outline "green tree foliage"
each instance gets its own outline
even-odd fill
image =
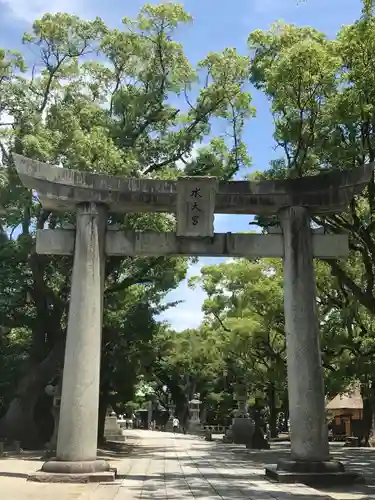
[[[233,397],[238,385],[244,385],[249,389],[250,399],[260,398],[271,408],[273,423],[273,430],[275,434],[277,408],[281,405],[286,408],[286,378],[282,275],[281,263],[275,260],[269,261],[265,260],[251,261],[241,259],[230,263],[201,268],[201,275],[191,279],[190,286],[202,286],[208,297],[204,303],[204,320],[199,329],[178,332],[172,331],[168,328],[161,328],[153,340],[153,350],[154,356],[149,371],[150,377],[156,377],[156,383],[160,386],[166,385],[181,414],[186,408],[187,403],[195,393],[200,392],[207,419],[224,422],[231,416],[236,404]]]
[[[252,67],[252,81],[255,87],[265,92],[270,101],[275,124],[274,138],[283,155],[271,163],[271,168],[263,174],[256,173],[258,177],[279,178],[309,175],[332,169],[352,169],[374,160],[374,80],[372,64],[375,36],[375,19],[369,2],[364,2],[362,15],[358,21],[341,29],[333,41],[312,27],[300,27],[278,23],[268,31],[256,30],[249,37]],[[325,321],[327,325],[331,324],[330,338],[336,337],[337,352],[342,354],[331,373],[332,378],[347,380],[350,372],[352,378],[360,380],[366,407],[374,406],[373,378],[368,369],[368,355],[372,353],[371,327],[375,311],[374,280],[375,276],[374,203],[374,179],[363,193],[353,200],[346,213],[316,218],[315,222],[331,233],[345,232],[349,234],[350,256],[347,261],[328,260],[328,265],[335,281],[324,295],[327,317]],[[261,224],[267,226],[271,221],[261,220]],[[372,415],[366,417],[369,422]]]
[[[32,192],[23,188],[14,170],[11,153],[16,152],[32,158],[61,165],[67,168],[135,177],[147,176],[176,177],[179,165],[184,163],[188,174],[211,173],[227,179],[249,161],[241,135],[245,120],[253,114],[250,96],[246,90],[250,70],[248,59],[232,50],[209,54],[194,69],[183,52],[183,47],[173,39],[179,26],[191,22],[192,18],[181,5],[165,3],[156,6],[144,5],[135,21],[124,17],[122,29],[110,30],[99,17],[90,22],[67,14],[45,15],[34,23],[32,32],[23,37],[24,48],[36,56],[27,68],[22,54],[0,50],[0,145],[2,169],[0,200],[8,212],[2,217],[0,314],[2,327],[6,329],[25,328],[30,347],[21,371],[24,375],[20,380],[7,411],[0,422],[0,434],[31,445],[39,440],[33,410],[44,388],[61,366],[66,326],[72,262],[70,258],[40,256],[35,253],[35,229],[58,228],[74,223],[73,214],[58,214],[43,210]],[[120,400],[124,385],[131,387],[141,363],[141,352],[147,357],[149,341],[155,330],[154,315],[162,309],[161,302],[167,291],[176,286],[185,275],[187,262],[181,258],[152,258],[114,259],[107,260],[107,272],[103,337],[102,401],[107,400],[110,393]],[[110,216],[109,224],[129,229],[174,230],[174,217],[152,214],[138,215]],[[232,139],[210,136],[214,120],[222,120],[230,127]],[[5,356],[7,351],[3,346],[0,356]]]
[[[236,405],[233,397],[238,385],[246,386],[249,393],[249,402],[261,402],[267,409],[272,436],[277,434],[277,415],[281,410],[287,417],[288,407],[286,372],[286,350],[284,326],[282,262],[278,259],[261,259],[255,260],[239,259],[232,262],[202,268],[201,275],[190,279],[191,286],[201,285],[208,296],[203,305],[204,319],[199,329],[180,332],[163,330],[154,338],[156,358],[151,372],[159,377],[159,385],[166,384],[170,388],[174,401],[191,398],[194,392],[200,392],[209,418],[224,421],[232,412]],[[372,324],[363,307],[352,301],[344,287],[340,287],[326,262],[316,261],[318,320],[319,320],[326,391],[328,398],[344,391],[355,381],[361,382],[363,392],[371,386],[374,344],[369,334]]]
[[[205,301],[203,307],[205,314],[203,328],[209,328],[213,340],[218,346],[229,379],[232,383],[232,389],[239,384],[245,385],[252,398],[261,398],[270,409],[272,433],[276,435],[276,425],[277,409],[285,398],[286,380],[285,345],[283,305],[282,271],[280,262],[275,260],[262,260],[250,261],[246,259],[239,259],[233,262],[202,268],[200,282],[208,297]],[[197,282],[196,278],[192,280],[192,285]]]
[[[14,329],[2,329],[0,336],[0,351],[1,355],[0,374],[0,412],[4,413],[11,401],[15,390],[16,382],[20,375],[20,369],[23,363],[27,358],[29,354],[30,344],[30,337],[27,329],[12,328]]]
[[[375,19],[363,18],[356,23],[341,30],[336,40],[330,40],[312,28],[298,28],[292,25],[277,24],[269,32],[255,31],[250,35],[249,40],[253,55],[252,79],[255,86],[263,90],[270,98],[275,121],[275,140],[285,153],[282,158],[273,162],[271,170],[267,172],[266,176],[299,176],[316,173],[329,168],[349,169],[373,161],[372,114],[370,55],[375,31]],[[334,261],[329,262],[334,274],[349,288],[351,292],[369,311],[374,312],[373,281],[373,211],[374,188],[372,182],[364,195],[354,200],[348,213],[317,220],[329,230],[335,232],[342,230],[350,232],[350,243],[357,266],[350,258],[347,267]],[[364,52],[368,54],[368,58],[363,56]]]
[[[364,1],[361,18],[353,24],[342,28],[336,39],[331,40],[313,28],[277,23],[268,31],[256,30],[249,37],[252,84],[268,96],[275,124],[274,139],[281,153],[266,172],[252,175],[259,178],[287,178],[318,174],[331,169],[352,169],[374,160],[374,80],[372,66],[375,32],[375,22],[371,2]],[[364,193],[353,200],[346,213],[317,218],[313,221],[330,233],[349,232],[350,254],[348,261],[316,261],[318,311],[327,396],[333,396],[353,383],[360,383],[365,409],[365,422],[368,439],[375,400],[373,362],[375,352],[372,336],[375,307],[374,296],[374,185],[372,180]],[[257,397],[261,392],[268,402],[285,399],[285,344],[280,261],[239,261],[235,263],[203,268],[200,281],[209,298],[204,303],[205,319],[201,328],[193,333],[201,336],[201,343],[208,335],[211,349],[216,350],[222,361],[216,378],[219,382],[222,367],[233,375],[232,381],[246,383]],[[164,358],[166,373],[181,356],[194,359],[194,353],[185,347],[180,353],[180,343],[175,339],[173,344],[175,351]],[[265,228],[278,221],[258,219]],[[185,332],[188,339],[192,332]]]
[[[212,390],[214,381],[223,373],[224,367],[220,345],[214,337],[211,330],[203,327],[196,330],[185,330],[181,332],[176,332],[162,326],[153,341],[153,349],[154,357],[149,367],[149,374],[157,380],[159,386],[166,385],[173,401],[176,405],[176,411],[183,421],[188,417],[188,403],[193,397],[195,393],[199,393],[204,397]]]
[[[253,174],[259,178],[301,177],[335,169],[351,169],[375,160],[374,126],[375,79],[373,69],[375,22],[371,1],[364,0],[360,20],[342,28],[333,41],[313,28],[278,23],[268,30],[257,30],[249,35],[250,57],[241,56],[233,49],[209,54],[193,68],[174,36],[179,27],[193,20],[180,4],[145,5],[135,20],[124,18],[122,29],[109,29],[99,18],[89,22],[67,14],[47,14],[35,22],[31,33],[24,35],[23,42],[36,58],[26,67],[23,53],[0,49],[0,161],[5,168],[0,170],[0,204],[6,208],[6,215],[0,214],[0,335],[1,407],[0,434],[34,444],[39,438],[34,410],[45,386],[61,370],[70,288],[71,258],[38,256],[35,251],[35,229],[64,227],[74,223],[74,215],[43,211],[35,195],[22,187],[13,166],[11,152],[76,169],[124,176],[173,179],[180,175],[212,175],[228,180],[241,168],[251,164],[242,135],[246,121],[254,115],[248,88],[250,82],[268,97],[275,124],[274,139],[281,153],[266,172]],[[254,398],[260,395],[271,410],[271,426],[275,426],[275,409],[285,402],[286,375],[281,262],[245,259],[203,269],[200,281],[208,297],[204,305],[205,320],[199,329],[177,333],[156,322],[156,314],[173,304],[162,305],[165,295],[186,275],[187,259],[162,258],[107,259],[101,390],[101,417],[110,403],[113,407],[133,398],[135,382],[141,370],[156,379],[155,385],[167,385],[183,413],[193,392],[199,392],[223,410],[232,407],[235,384],[247,384]],[[373,356],[375,257],[374,180],[363,194],[355,198],[345,213],[313,219],[328,232],[349,232],[350,259],[316,263],[318,306],[327,392],[333,395],[358,380],[364,397],[366,423],[369,429],[375,404]],[[163,214],[128,214],[109,217],[109,224],[126,229],[170,231],[175,227],[174,217]],[[213,135],[213,125],[223,121],[225,134]],[[276,220],[258,220],[265,229]]]

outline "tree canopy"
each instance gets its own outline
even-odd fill
[[[333,40],[312,27],[300,27],[279,22],[267,30],[256,30],[249,35],[250,79],[255,88],[263,92],[269,100],[275,126],[274,137],[280,157],[272,161],[268,169],[247,176],[254,179],[290,178],[316,174],[333,169],[352,169],[374,160],[374,113],[372,57],[375,32],[375,19],[369,2],[365,1],[358,21],[342,28]],[[360,385],[365,407],[365,419],[369,428],[374,405],[372,364],[373,354],[372,328],[374,313],[374,183],[373,179],[362,195],[355,197],[345,213],[326,217],[315,217],[313,222],[329,233],[347,232],[349,236],[350,256],[346,261],[329,260],[316,263],[318,306],[327,394],[332,396],[354,384]],[[219,346],[221,355],[232,371],[236,370],[237,380],[245,381],[253,389],[273,380],[279,383],[279,392],[286,384],[285,376],[282,296],[280,263],[240,261],[202,269],[201,283],[208,297],[204,304],[205,318],[200,330],[204,339],[208,327],[214,333],[210,342]],[[266,233],[270,225],[278,224],[275,218],[257,218],[258,223]],[[272,269],[272,279],[268,285],[268,269]],[[269,372],[267,366],[271,358],[273,362]]]
[[[3,399],[0,435],[38,441],[34,412],[45,386],[56,374],[61,366],[65,335],[72,259],[37,255],[35,251],[35,229],[68,227],[74,223],[73,214],[58,214],[43,210],[34,194],[22,187],[12,163],[12,152],[73,169],[136,177],[176,178],[182,165],[193,173],[210,173],[229,179],[249,159],[241,135],[245,120],[253,114],[250,95],[246,90],[250,69],[248,58],[231,49],[218,53],[211,53],[194,68],[184,54],[182,45],[173,39],[179,25],[193,21],[181,5],[167,3],[156,6],[145,5],[135,20],[123,18],[123,30],[108,28],[102,20],[87,21],[68,14],[47,14],[34,22],[31,33],[23,35],[23,44],[31,49],[36,58],[26,64],[24,54],[7,49],[0,51],[0,110],[1,114],[0,143],[2,169],[0,201],[7,213],[1,217],[1,270],[0,313],[4,339],[2,356],[6,356],[8,344],[16,334],[18,344],[27,346],[18,364],[17,373],[23,373],[16,390],[10,390]],[[147,357],[148,343],[155,331],[157,314],[167,306],[163,301],[166,294],[184,278],[187,266],[186,258],[162,258],[108,259],[106,264],[105,311],[103,334],[102,400],[116,393],[124,400],[124,392],[132,387],[141,365],[141,355]],[[174,230],[174,218],[163,214],[110,216],[109,223],[125,229]],[[233,139],[210,136],[213,119],[227,122]]]
[[[358,21],[341,28],[334,40],[312,27],[300,27],[279,22],[267,30],[256,30],[249,34],[247,56],[230,47],[219,53],[209,53],[193,67],[176,37],[179,27],[194,22],[181,4],[145,5],[135,19],[124,18],[122,29],[110,29],[99,17],[91,22],[65,13],[43,15],[23,37],[24,51],[17,52],[8,47],[0,50],[0,189],[0,252],[0,437],[19,439],[31,446],[45,439],[39,417],[45,396],[44,387],[61,374],[69,300],[72,258],[35,254],[36,229],[72,227],[75,214],[44,211],[36,195],[23,187],[11,161],[13,152],[68,168],[138,178],[176,179],[179,175],[212,175],[227,181],[237,174],[256,179],[296,178],[335,169],[348,170],[375,160],[375,79],[373,69],[375,22],[371,2],[365,0]],[[206,268],[190,285],[201,286],[206,293],[203,323],[197,328],[176,332],[157,318],[160,312],[177,304],[166,303],[166,295],[185,278],[189,259],[177,257],[143,258],[107,258],[106,270],[101,383],[101,419],[108,405],[121,407],[132,399],[140,374],[159,388],[166,385],[182,410],[194,392],[200,392],[212,417],[220,418],[231,413],[238,384],[248,386],[252,400],[261,400],[268,408],[273,433],[278,411],[287,412],[282,263],[276,260],[240,260]],[[374,178],[363,193],[353,199],[346,213],[314,218],[313,222],[331,233],[348,232],[350,245],[349,260],[316,261],[318,309],[327,394],[333,395],[359,382],[365,406],[365,419],[370,429],[375,403],[372,334],[375,310]],[[274,121],[274,140],[281,155],[263,171],[249,172],[251,161],[244,136],[245,124],[256,115],[251,98],[252,87],[267,96]],[[123,229],[174,231],[175,217],[164,214],[128,214],[109,217],[108,224]],[[278,221],[274,218],[260,218],[256,221],[265,233]]]

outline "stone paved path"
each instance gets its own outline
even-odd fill
[[[281,485],[270,482],[264,478],[263,465],[258,461],[254,461],[251,454],[238,453],[232,447],[217,443],[209,443],[194,437],[147,431],[128,431],[139,435],[140,441],[133,452],[129,457],[111,459],[111,465],[118,468],[119,478],[115,483],[95,485],[71,485],[41,484],[26,482],[27,473],[40,468],[41,461],[4,459],[0,461],[0,499],[9,500],[157,500],[186,500],[190,499],[211,500],[241,500],[245,499],[260,500],[318,500],[375,499],[372,495],[323,492],[301,485]]]
[[[225,449],[224,445],[218,449],[217,445],[186,436],[150,432],[128,465],[129,469],[119,472],[125,476],[118,486],[114,497],[101,496],[107,487],[99,486],[92,497],[93,499],[130,500],[136,499],[149,500],[154,499],[167,500],[188,499],[217,500],[221,499],[230,500],[250,499],[259,500],[296,500],[300,498],[307,500],[322,500],[328,497],[302,485],[282,486],[271,483],[262,476],[263,470],[251,464],[244,464],[236,459],[235,455]],[[116,487],[112,487],[113,493]]]

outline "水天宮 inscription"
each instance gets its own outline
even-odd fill
[[[177,236],[182,237],[213,237],[214,233],[214,222],[215,200],[218,185],[217,178],[188,177],[177,180]]]

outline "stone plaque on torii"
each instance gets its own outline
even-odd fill
[[[41,230],[37,232],[37,252],[41,254],[74,255],[71,295],[66,344],[58,440],[56,458],[43,465],[41,474],[50,474],[49,480],[60,480],[65,473],[71,482],[74,475],[83,473],[95,479],[110,475],[108,462],[96,458],[103,292],[105,255],[128,256],[176,255],[246,257],[281,257],[284,262],[284,295],[291,438],[291,457],[279,463],[276,469],[267,468],[266,473],[277,480],[309,482],[340,475],[342,481],[355,479],[356,475],[345,471],[341,463],[330,460],[325,410],[325,399],[316,307],[316,295],[313,257],[338,259],[348,255],[348,235],[324,235],[311,229],[311,216],[338,213],[345,210],[354,196],[362,191],[371,179],[373,167],[368,165],[349,171],[340,171],[298,179],[254,182],[244,181],[218,181],[214,178],[185,178],[175,181],[143,179],[128,179],[61,168],[13,154],[16,167],[24,186],[36,191],[45,210],[76,212],[76,229]],[[167,212],[177,214],[177,233],[136,232],[119,230],[107,231],[108,213]],[[214,213],[278,215],[283,234],[215,234],[213,230]]]

